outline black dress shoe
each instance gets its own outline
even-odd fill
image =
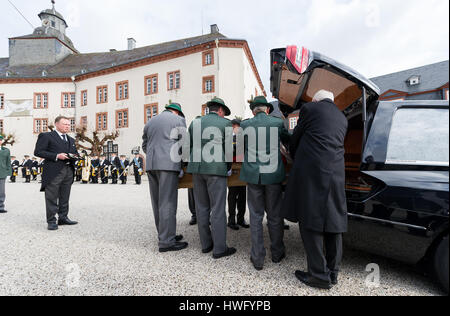
[[[300,271],[296,271],[295,274],[298,280],[310,287],[328,290],[330,290],[332,287],[330,283],[316,278],[312,276],[308,273]]]
[[[186,242],[176,242],[173,246],[166,248],[159,248],[159,252],[161,253],[170,252],[180,251],[187,248],[188,247],[188,243]]]
[[[277,258],[272,258],[272,262],[276,264],[280,263],[282,261],[286,258],[286,254],[283,254],[281,257]]]
[[[256,264],[255,263],[253,259],[254,258],[250,258],[251,263],[252,263],[254,268],[258,271],[262,271],[263,270],[263,266],[260,266]]]
[[[241,222],[240,222],[237,224],[243,228],[247,229],[250,228],[250,224],[249,226],[245,221]]]
[[[178,242],[182,241],[184,238],[184,236],[182,235],[178,235],[175,237],[175,241]]]
[[[213,251],[214,247],[213,245],[210,247],[202,250],[202,252],[203,254],[207,254]]]
[[[50,231],[54,231],[58,230],[58,225],[55,223],[49,223],[48,226],[48,230]]]
[[[64,219],[59,219],[58,221],[58,225],[61,226],[65,226],[63,225],[70,226],[76,225],[79,223],[75,221],[71,221],[71,220],[67,218],[62,218]]]
[[[227,249],[224,253],[216,255],[217,254],[213,254],[213,258],[215,259],[219,259],[230,256],[234,255],[237,251],[235,248],[227,248]]]
[[[192,217],[189,223],[189,225],[193,226],[197,224],[197,218],[196,217]]]
[[[0,211],[0,214],[4,214],[8,212],[5,210],[2,211]]]
[[[239,226],[234,223],[228,223],[228,227],[233,230],[237,231],[239,230]]]
[[[331,278],[331,282],[333,285],[337,285],[338,283],[338,274],[334,273],[331,273],[330,278]]]

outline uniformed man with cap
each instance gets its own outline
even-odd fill
[[[280,139],[284,142],[289,142],[289,135],[284,126],[283,120],[267,115],[273,111],[273,105],[267,102],[266,97],[258,96],[249,104],[255,118],[244,121],[241,126],[243,130],[254,129],[256,137],[252,139],[248,136],[253,133],[245,133],[245,156],[240,175],[241,180],[248,183],[248,205],[250,213],[250,221],[252,241],[251,260],[255,269],[259,271],[263,269],[266,252],[264,245],[263,226],[264,216],[266,212],[271,243],[272,262],[279,263],[285,258],[285,246],[283,241],[284,233],[284,222],[281,216],[282,190],[282,184],[285,179],[285,170],[280,151]],[[260,138],[265,136],[265,140]]]
[[[232,122],[224,118],[232,113],[222,99],[215,98],[207,103],[209,114],[194,120],[190,125],[189,130],[191,151],[187,172],[193,174],[195,205],[199,234],[203,253],[213,252],[213,258],[218,259],[236,254],[236,249],[228,247],[226,242],[227,230],[226,210],[227,188],[227,177],[231,169],[232,153],[229,164],[225,158],[225,145],[227,140],[232,141]],[[208,130],[212,135],[207,139],[203,139],[204,134],[208,134]],[[210,157],[205,157],[205,154],[210,154]]]
[[[33,166],[33,163],[31,159],[30,161],[30,157],[29,155],[25,155],[24,158],[24,160],[21,166],[22,168],[22,172],[23,176],[26,180],[25,183],[31,183],[31,174]]]
[[[125,155],[120,155],[119,166],[119,178],[121,182],[123,185],[127,183],[128,172],[129,168],[129,162],[126,157]]]
[[[182,242],[184,236],[180,235],[176,235],[176,218],[178,203],[178,194],[179,178],[182,173],[182,164],[181,157],[174,156],[174,148],[176,155],[178,145],[178,153],[181,149],[180,142],[186,134],[186,122],[180,104],[173,103],[166,106],[163,112],[149,120],[144,128],[142,149],[146,155],[146,169],[148,176],[152,207],[154,214],[155,223],[158,233],[159,245],[159,251],[162,253],[182,250],[188,247],[188,242]]]
[[[131,164],[133,167],[134,175],[135,179],[135,183],[138,185],[140,185],[142,181],[142,175],[144,166],[143,165],[143,158],[138,154],[140,153],[135,153],[135,156]]]
[[[101,155],[100,157],[99,164],[99,169],[100,179],[102,184],[108,184],[109,173],[108,171],[111,164],[109,161],[110,160],[107,160],[105,155]]]
[[[20,162],[15,158],[17,157],[13,156],[12,155],[11,160],[12,174],[10,178],[11,183],[15,183],[19,172]]]
[[[120,162],[120,158],[116,156],[118,155],[114,153],[112,153],[111,156],[110,175],[111,173],[112,184],[117,184],[118,182],[119,174]]]

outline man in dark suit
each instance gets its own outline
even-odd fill
[[[71,187],[74,181],[74,164],[69,155],[78,155],[74,139],[67,135],[70,130],[70,119],[61,116],[55,119],[55,131],[47,133],[43,133],[39,135],[35,150],[35,155],[45,159],[43,170],[41,191],[45,192],[46,205],[48,229],[52,231],[57,230],[59,225],[76,225],[77,222],[72,221],[68,218]],[[58,222],[55,215],[58,214]]]
[[[296,271],[296,277],[308,286],[325,289],[329,289],[338,282],[338,274],[342,258],[342,234],[347,231],[347,211],[345,187],[345,176],[344,143],[348,126],[347,119],[334,103],[334,95],[330,92],[322,90],[315,95],[312,103],[305,104],[301,109],[299,123],[295,130],[290,143],[290,152],[294,159],[294,164],[286,191],[283,209],[285,218],[293,222],[300,222],[300,229],[307,257],[308,272]]]
[[[36,157],[33,157],[32,160],[32,181],[36,181],[37,179],[38,174],[39,164]]]

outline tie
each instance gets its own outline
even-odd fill
[[[65,134],[62,135],[64,141],[67,142],[67,139]]]

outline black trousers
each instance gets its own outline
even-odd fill
[[[327,282],[331,282],[330,275],[332,273],[338,275],[343,255],[342,234],[324,233],[320,233],[302,228],[300,228],[301,233],[307,257],[308,271],[313,277]]]
[[[141,181],[142,177],[139,173],[139,171],[134,171],[135,181],[136,184],[141,184]]]
[[[241,187],[229,187],[228,199],[229,213],[229,217],[228,221],[232,223],[236,223],[236,206],[238,210],[237,219],[237,223],[243,223],[246,211],[247,194],[245,185]]]
[[[11,182],[14,183],[16,182],[16,176],[11,176],[10,179]]]
[[[65,166],[58,175],[54,178],[52,182],[46,186],[45,191],[46,206],[47,220],[48,223],[56,223],[56,214],[58,214],[59,219],[64,219],[68,217],[69,209],[69,202],[71,190],[72,185],[74,176],[73,173],[73,169],[69,166]]]
[[[191,212],[192,216],[192,217],[196,217],[195,199],[194,194],[194,189],[188,189],[188,196],[189,208]]]

